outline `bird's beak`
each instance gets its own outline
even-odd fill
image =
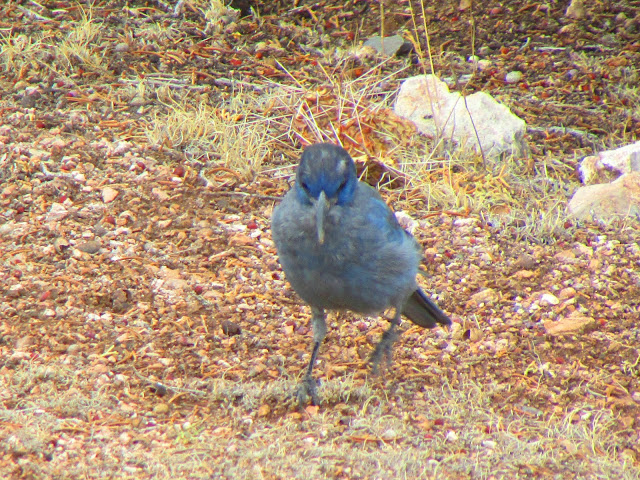
[[[319,244],[323,244],[325,235],[324,227],[324,223],[325,217],[329,209],[330,205],[328,200],[324,191],[321,191],[315,204],[316,214],[316,224]]]

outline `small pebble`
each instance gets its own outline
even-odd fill
[[[154,407],[153,412],[156,414],[165,414],[169,412],[169,407],[168,405],[164,403],[160,403]]]
[[[90,254],[94,255],[92,254],[98,253],[101,248],[101,246],[100,242],[93,240],[82,243],[76,246],[76,248],[81,251]]]
[[[515,83],[519,82],[523,77],[523,73],[519,71],[513,71],[506,74],[505,79],[506,83],[512,84]]]
[[[102,191],[102,198],[104,203],[109,203],[113,201],[118,195],[119,191],[114,189],[110,187],[104,187]]]

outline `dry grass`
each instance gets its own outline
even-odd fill
[[[579,405],[549,417],[540,412],[508,403],[495,405],[491,395],[504,389],[500,384],[483,385],[464,377],[455,387],[445,382],[438,388],[425,388],[410,409],[378,394],[368,385],[349,377],[330,381],[320,389],[325,402],[336,405],[314,414],[291,414],[281,417],[262,417],[256,414],[260,405],[280,406],[289,402],[296,383],[290,380],[268,383],[217,381],[193,385],[222,415],[215,422],[195,415],[182,422],[171,421],[171,416],[148,414],[136,430],[129,425],[134,419],[124,403],[113,401],[126,385],[108,382],[88,390],[68,367],[23,369],[14,376],[11,383],[3,382],[4,400],[23,398],[28,390],[30,398],[0,412],[0,418],[14,430],[4,438],[2,448],[24,458],[23,471],[38,470],[42,476],[55,473],[57,463],[66,460],[65,451],[81,438],[88,455],[101,461],[82,462],[66,474],[75,477],[119,474],[120,478],[210,478],[252,479],[262,475],[280,478],[315,478],[337,476],[348,478],[507,478],[548,475],[571,471],[574,478],[639,478],[635,465],[618,461],[616,420],[610,411]],[[53,448],[56,453],[51,463],[38,466],[28,458],[51,455]],[[112,420],[96,430],[95,415]],[[156,439],[152,445],[142,441],[148,435]]]
[[[1,34],[0,41],[0,59],[2,67],[4,71],[20,71],[31,62],[35,60],[42,51],[48,47],[46,41],[50,37],[43,35],[32,35],[16,34],[12,35]]]
[[[105,53],[102,40],[102,35],[104,27],[93,20],[91,9],[87,11],[80,7],[80,17],[78,21],[70,23],[63,31],[51,31],[46,34],[25,35],[17,32],[13,34],[3,35],[0,40],[0,63],[5,71],[18,71],[26,75],[29,69],[45,66],[61,76],[65,76],[81,66],[85,71],[103,74],[108,73],[104,64]]]
[[[261,166],[270,151],[271,143],[268,133],[268,122],[252,113],[258,100],[253,96],[240,92],[231,100],[226,108],[219,108],[199,99],[193,100],[188,90],[179,95],[164,87],[155,91],[158,98],[162,100],[164,108],[153,111],[153,118],[146,130],[146,137],[151,145],[160,146],[184,152],[188,159],[204,163],[207,169],[221,167],[237,172],[242,179],[248,180],[253,178],[260,172]]]

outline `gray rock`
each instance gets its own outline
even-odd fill
[[[395,113],[412,121],[420,132],[431,138],[445,138],[454,140],[458,145],[478,151],[481,147],[486,156],[497,156],[504,152],[522,154],[528,150],[524,137],[526,126],[525,122],[512,113],[509,109],[484,92],[478,92],[466,97],[466,101],[456,92],[450,93],[448,86],[434,75],[422,75],[409,78],[402,85],[394,107]]]
[[[595,183],[603,183],[609,181],[612,175],[615,177],[628,173],[635,172],[640,172],[640,141],[612,150],[609,150],[600,152],[596,155],[585,157],[578,168],[580,177],[583,184],[587,185]]]
[[[640,217],[640,172],[633,172],[621,176],[612,183],[589,185],[578,189],[570,201],[568,207],[569,214],[577,219],[586,220],[595,219],[606,222],[619,218],[628,217]]]
[[[98,253],[101,248],[101,246],[100,242],[94,240],[90,241],[89,241],[79,244],[76,248],[81,251],[90,254],[94,255],[92,254]]]
[[[364,45],[374,48],[379,54],[387,56],[400,55],[408,52],[411,48],[411,43],[406,41],[399,35],[390,36],[384,37],[384,43],[380,36],[374,36],[365,41]]]

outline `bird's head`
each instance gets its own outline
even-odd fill
[[[297,170],[295,187],[299,200],[304,203],[314,205],[316,214],[316,225],[319,244],[324,243],[324,228],[325,218],[330,209],[335,205],[345,205],[352,201],[358,181],[354,162],[346,150],[341,147],[327,143],[310,145],[304,150]]]

